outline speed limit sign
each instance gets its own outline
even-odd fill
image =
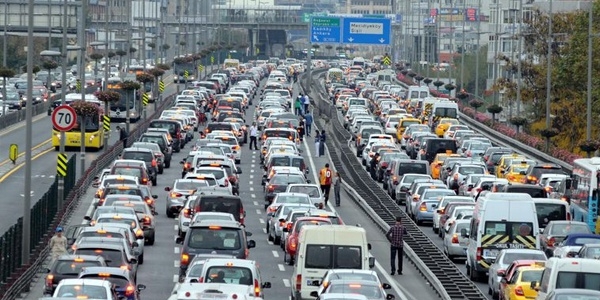
[[[68,131],[74,128],[76,124],[76,120],[77,116],[75,110],[71,106],[67,105],[62,105],[55,108],[53,112],[51,117],[54,128],[60,131]]]

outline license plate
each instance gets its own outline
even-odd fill
[[[496,257],[499,252],[500,251],[496,249],[492,249],[490,250],[484,250],[483,252],[483,256],[486,257]]]

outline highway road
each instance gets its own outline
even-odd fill
[[[291,288],[292,267],[285,264],[283,260],[283,253],[280,248],[267,241],[265,230],[265,214],[263,204],[263,193],[261,182],[263,172],[260,168],[258,151],[250,151],[245,145],[242,151],[242,161],[240,165],[243,172],[240,176],[241,185],[240,190],[243,203],[248,216],[246,220],[247,231],[254,233],[250,238],[256,241],[257,247],[250,250],[250,259],[256,260],[260,266],[263,280],[272,282],[272,288],[265,290],[265,299],[289,299]],[[177,233],[177,221],[166,217],[164,211],[167,192],[163,189],[181,176],[179,164],[173,164],[170,169],[165,169],[164,174],[159,175],[158,186],[153,187],[153,193],[158,195],[157,206],[159,214],[156,218],[157,227],[156,244],[145,248],[145,263],[139,267],[138,282],[147,286],[140,296],[144,299],[158,300],[168,298],[176,282],[178,272],[180,248],[174,241]],[[405,259],[404,275],[389,276],[389,244],[382,233],[370,223],[369,218],[355,206],[346,193],[342,193],[342,205],[336,210],[347,224],[361,224],[369,234],[369,241],[373,247],[372,253],[377,259],[376,270],[384,282],[390,283],[394,289],[389,291],[399,299],[415,299],[426,300],[439,298],[414,267]],[[326,157],[314,157],[312,140],[303,142],[304,154],[308,161],[313,182],[317,181],[316,173],[328,161]],[[83,216],[93,213],[92,198],[95,191],[91,187],[83,198],[82,203],[70,221],[70,225],[81,224]],[[44,274],[40,274],[33,284],[32,290],[25,299],[38,299],[42,294]],[[174,154],[173,161],[178,162],[187,155],[188,147],[180,153]],[[247,112],[248,117],[253,114],[252,106]]]
[[[56,152],[50,142],[52,124],[49,117],[44,113],[38,117],[32,128],[34,149],[38,150],[34,152],[32,165],[33,183],[31,192],[32,198],[32,208],[54,182],[56,173]],[[0,174],[0,189],[4,195],[0,199],[0,204],[3,208],[0,212],[0,233],[6,232],[22,215],[22,206],[20,201],[24,196],[23,184],[25,176],[24,162],[12,167],[12,162],[2,161],[0,165],[0,170],[6,170]],[[14,143],[19,145],[20,152],[24,154],[25,143],[24,139],[25,133],[25,123],[18,123],[0,133],[0,151],[7,153],[10,144]],[[117,126],[113,122],[109,141],[105,147],[109,147],[119,140],[118,132],[113,129]],[[86,167],[94,160],[103,153],[103,149],[97,152],[87,152],[85,157]],[[172,81],[165,81],[165,95],[176,93],[176,86]],[[71,150],[66,152],[68,156],[75,154],[77,158],[77,170],[79,170],[79,150]],[[154,111],[154,104],[150,103],[147,108],[147,114],[151,115]],[[132,130],[141,122],[132,123]]]

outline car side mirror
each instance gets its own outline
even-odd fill
[[[177,237],[175,241],[177,244],[183,244],[183,239],[181,237]]]
[[[375,257],[371,256],[369,256],[368,261],[370,270],[371,269],[375,267],[375,261],[376,261]]]
[[[137,242],[133,242],[132,245],[132,247],[139,247],[139,244]]]
[[[532,281],[530,284],[530,288],[534,290],[538,290],[539,288],[537,286],[537,281]]]
[[[167,187],[164,188],[164,190],[168,192],[171,191],[171,188],[167,186]]]
[[[498,276],[504,276],[506,275],[506,271],[504,270],[498,270],[497,273]]]
[[[158,195],[152,195],[153,200],[154,199],[158,199]]]
[[[135,258],[132,258],[130,261],[131,264],[137,264],[138,262],[139,261]]]
[[[137,290],[140,291],[145,290],[146,288],[146,286],[142,284],[138,284],[137,286]]]
[[[251,248],[255,248],[256,246],[256,242],[253,240],[249,240],[247,243],[247,247],[250,249]]]
[[[42,268],[42,273],[50,273],[50,269],[48,268]]]
[[[500,281],[501,283],[506,284],[508,283],[507,279],[504,277],[502,277]]]
[[[464,227],[463,230],[462,228],[460,232],[461,236],[461,237],[466,238],[470,237],[469,236],[469,235],[466,229]]]
[[[502,174],[504,174],[506,172],[503,170],[498,171]]]
[[[395,298],[396,297],[392,294],[387,294],[386,296],[386,300],[394,300]]]
[[[198,283],[199,282],[198,279],[193,278],[195,279],[190,279],[190,283]]]
[[[180,164],[184,165],[182,164],[185,164],[185,160],[181,160],[180,163]]]
[[[235,173],[239,174],[242,174],[242,169],[239,167],[237,167],[237,172]]]
[[[308,182],[310,185],[311,181],[312,180],[307,180],[307,184]]]
[[[382,288],[385,289],[391,289],[391,285],[387,283],[382,283]]]
[[[310,294],[311,297],[318,297],[319,295],[318,296],[318,291],[312,291]]]
[[[371,250],[372,248],[372,246],[369,242],[367,245],[368,250]]]
[[[271,283],[269,282],[263,282],[262,284],[262,288],[271,288]]]
[[[246,232],[246,236],[251,236],[254,234],[251,232]]]
[[[92,220],[90,216],[84,216],[83,219],[87,221],[92,221]]]

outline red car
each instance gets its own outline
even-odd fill
[[[308,225],[332,225],[331,220],[327,218],[315,217],[301,217],[296,220],[291,227],[291,223],[286,227],[282,228],[284,232],[288,232],[288,236],[285,242],[285,246],[284,261],[288,263],[289,265],[293,265],[297,249],[299,233],[303,226]]]

